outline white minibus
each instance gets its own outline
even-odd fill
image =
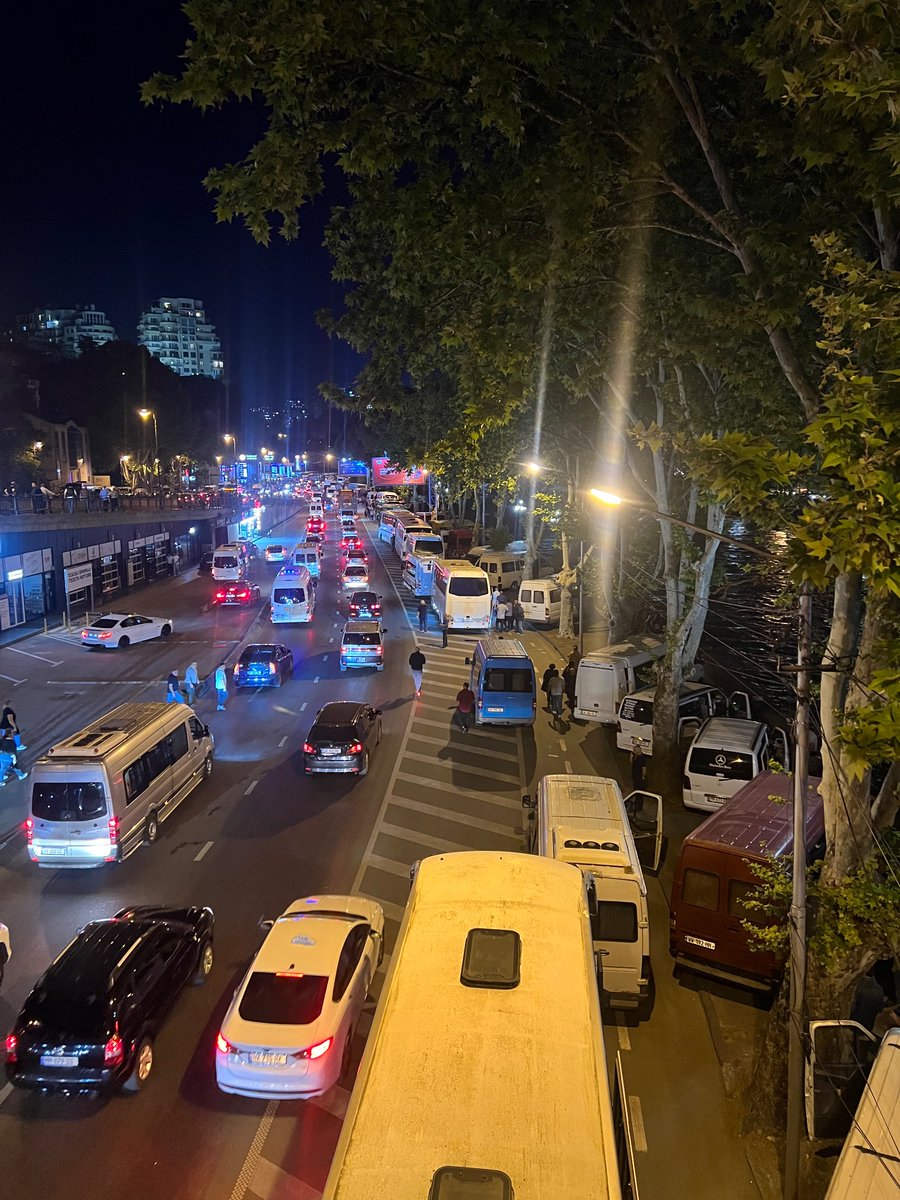
[[[618,1200],[630,1190],[633,1164],[627,1099],[613,1101],[608,1080],[585,883],[577,868],[550,860],[516,853],[459,852],[423,858],[417,869],[324,1191],[324,1200],[436,1200],[479,1196],[487,1200]]]
[[[227,543],[216,548],[213,553],[212,578],[217,581],[239,581],[246,577],[247,571],[246,558],[240,546],[234,543]]]
[[[431,554],[437,557],[443,557],[445,553],[443,539],[429,528],[427,532],[411,530],[407,532],[405,541],[404,558],[414,552]]]
[[[518,586],[525,574],[525,558],[508,550],[502,551],[486,550],[479,554],[476,561],[473,551],[467,557],[488,574],[491,586],[504,590]]]
[[[31,780],[30,812],[25,824],[30,860],[45,868],[87,868],[120,861],[145,841],[151,843],[157,840],[160,825],[193,789],[212,773],[214,744],[211,733],[187,705],[150,702],[123,704],[86,728],[50,748],[34,765]]]
[[[558,583],[551,579],[523,579],[520,584],[517,600],[522,606],[525,619],[534,624],[558,624],[561,616],[561,589]]]
[[[432,607],[440,623],[446,622],[449,629],[489,629],[491,622],[491,587],[486,572],[464,560],[436,559],[433,572]]]
[[[273,582],[271,592],[271,619],[273,623],[309,623],[313,618],[315,609],[316,593],[309,570],[304,566],[290,566],[279,571]]]
[[[424,521],[423,517],[417,514],[397,512],[393,532],[392,545],[396,554],[403,560],[408,550],[408,546],[406,538],[408,532],[424,535],[432,533],[430,526]]]
[[[431,553],[424,553],[412,552],[407,557],[403,570],[402,579],[403,585],[411,591],[414,596],[431,596],[433,588],[433,571],[437,556]]]
[[[779,758],[782,769],[790,770],[787,740],[783,730],[777,730],[778,737],[770,742],[769,730],[764,722],[740,718],[712,717],[702,723],[690,745],[684,765],[683,784],[683,802],[686,808],[703,812],[716,812],[746,784],[767,769],[770,758]]]
[[[648,636],[637,636],[629,641],[589,652],[580,661],[577,668],[575,718],[615,726],[619,706],[625,695],[652,684],[654,674],[653,663],[666,652],[664,642]]]
[[[410,517],[414,515],[407,510],[394,508],[384,508],[381,512],[377,534],[378,540],[392,544],[397,520],[401,517]]]
[[[320,558],[321,558],[319,544],[315,543],[302,542],[295,545],[291,553],[290,561],[294,567],[305,567],[313,578],[319,578],[321,573]]]

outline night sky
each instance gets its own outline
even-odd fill
[[[262,118],[246,103],[206,116],[185,105],[145,107],[139,100],[139,85],[157,70],[176,72],[190,28],[175,0],[118,0],[82,5],[53,0],[48,4],[5,5],[2,115],[3,170],[0,185],[0,325],[10,325],[16,315],[44,306],[67,307],[91,303],[106,311],[122,340],[136,341],[136,325],[143,306],[163,295],[200,299],[222,342],[227,374],[238,387],[245,409],[264,403],[278,408],[287,397],[309,397],[323,380],[350,385],[360,362],[344,344],[330,341],[314,324],[315,310],[340,304],[341,290],[331,282],[328,256],[321,245],[328,204],[322,201],[301,215],[301,237],[291,245],[274,238],[268,250],[256,245],[241,223],[217,224],[202,180],[209,167],[241,158],[254,140]]]

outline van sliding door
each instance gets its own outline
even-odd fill
[[[654,872],[658,870],[661,857],[663,827],[662,806],[662,797],[658,794],[638,790],[630,793],[625,798],[624,803],[639,859],[643,868]]]

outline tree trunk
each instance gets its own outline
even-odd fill
[[[473,488],[473,493],[475,512],[473,534],[473,545],[480,544],[483,533],[483,525],[484,515],[482,511],[482,507],[481,498],[482,494],[480,488]]]
[[[562,564],[560,572],[561,611],[560,609],[559,638],[571,638],[575,637],[574,620],[574,611],[571,578],[574,574],[571,564],[571,544],[566,532],[561,532],[561,546]],[[580,585],[583,586],[583,578]]]

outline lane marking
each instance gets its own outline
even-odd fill
[[[318,675],[314,677],[312,682],[317,684],[320,680],[320,675],[319,677]],[[322,657],[326,657],[328,656],[324,656]]]
[[[248,1189],[254,1198],[261,1200],[322,1200],[322,1193],[318,1190],[264,1157],[260,1156],[256,1161]],[[349,1096],[344,1105],[344,1113],[335,1113],[339,1116],[345,1115]]]
[[[14,1091],[14,1085],[11,1083],[7,1083],[0,1091],[0,1108]]]
[[[27,681],[24,680],[15,679],[4,674],[0,674],[0,678],[4,679],[12,683],[17,686]]]
[[[298,711],[303,712],[306,708],[308,703],[304,701],[300,706],[300,710]]]
[[[329,643],[332,644],[334,643],[334,638],[333,636],[329,638]],[[326,655],[327,656],[323,656],[323,658],[328,656]]]
[[[631,1047],[629,1030],[624,1021],[624,1015],[618,1011],[615,1014],[615,1019],[619,1044],[620,1049],[630,1051]]]
[[[648,1147],[640,1099],[638,1096],[628,1096],[628,1102],[631,1113],[631,1120],[633,1136],[633,1142],[635,1150],[644,1153],[648,1152]]]
[[[54,660],[46,656],[21,650],[11,646],[5,647],[9,651],[43,661],[55,666],[62,665],[64,660]]]
[[[445,806],[439,807],[425,802],[408,799],[404,797],[394,795],[389,798],[388,803],[393,805],[429,816],[439,818],[452,824],[468,826],[509,840],[517,845],[521,845],[521,837],[510,832],[511,827],[456,811],[448,810]],[[357,891],[359,887],[355,884],[353,890]]]
[[[566,743],[564,737],[559,737],[559,743],[561,750],[565,753],[567,749]]]
[[[288,735],[285,735],[278,744],[278,748],[283,748],[286,743],[288,739]]]
[[[106,680],[102,679],[82,680],[73,679],[55,680],[47,680],[47,684],[61,686],[75,686],[98,685],[106,686],[113,685],[124,685],[147,686],[160,684],[164,681],[160,678],[123,680],[118,678]]]
[[[571,761],[565,760],[564,764],[567,774],[573,774],[573,767]]]
[[[246,796],[252,793],[256,786],[257,786],[258,780],[253,780],[249,785],[243,794]]]
[[[198,862],[202,860],[214,844],[213,841],[207,841],[194,857],[194,861]]]
[[[243,1200],[261,1157],[262,1149],[278,1109],[278,1101],[273,1100],[269,1102],[259,1124],[231,1193],[229,1200]]]

